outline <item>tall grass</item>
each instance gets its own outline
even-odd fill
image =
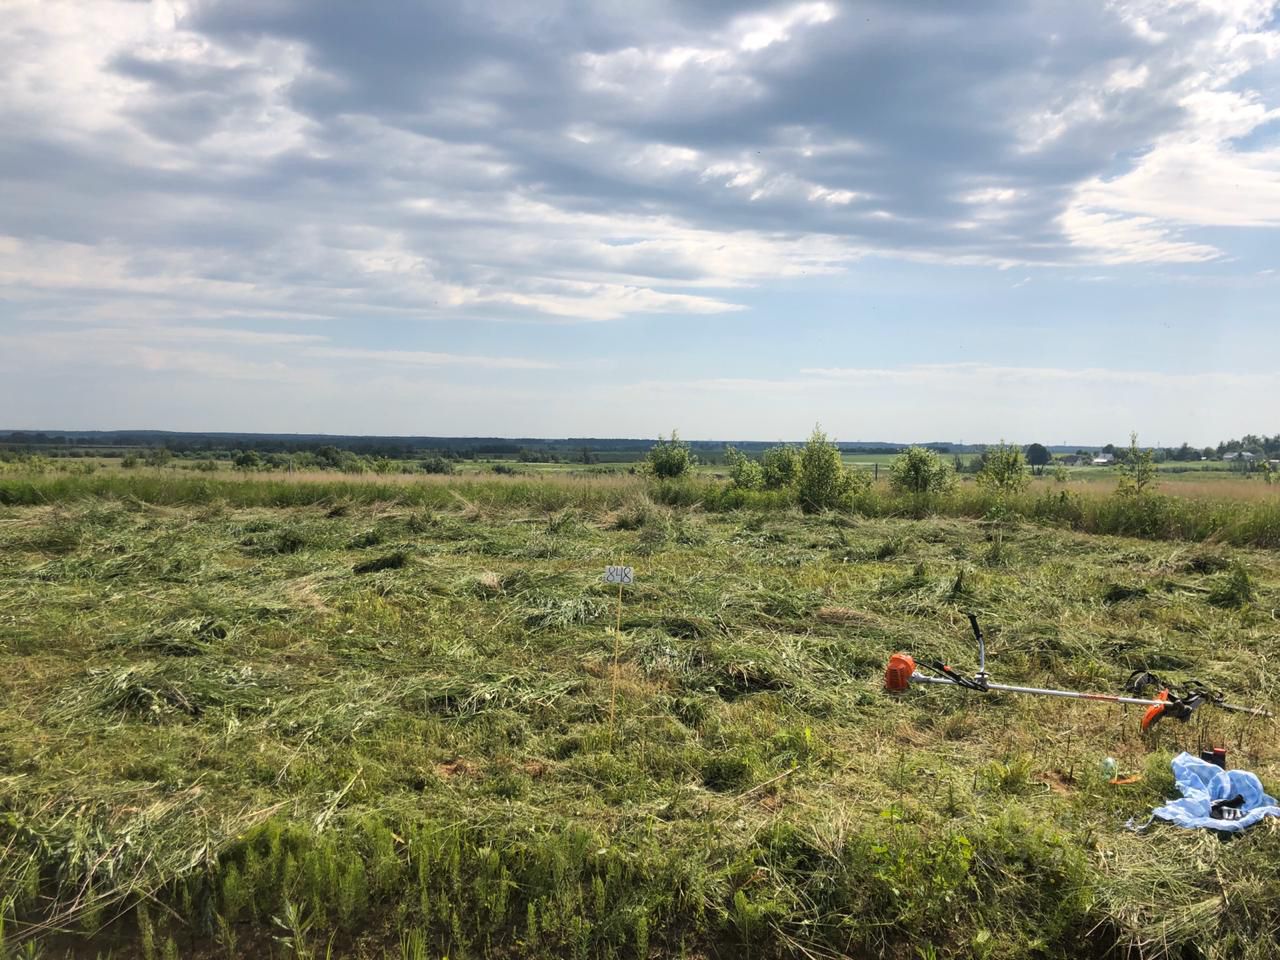
[[[158,470],[133,473],[101,473],[87,476],[0,474],[0,505],[36,505],[94,498],[134,499],[161,506],[192,506],[219,502],[232,507],[278,507],[309,506],[324,503],[389,503],[438,509],[455,508],[469,503],[489,507],[520,507],[551,511],[571,506],[589,509],[614,509],[645,488],[641,479],[628,476],[594,476],[586,478],[559,475],[500,477],[477,479],[440,476],[339,476],[321,471],[286,475],[196,476]]]
[[[332,504],[386,503],[442,510],[463,508],[516,509],[552,512],[570,507],[593,511],[617,510],[643,496],[671,507],[698,507],[711,511],[782,511],[798,506],[794,490],[744,490],[714,479],[696,478],[649,482],[640,477],[551,475],[483,478],[375,476],[339,479],[322,472],[276,476],[194,476],[156,469],[132,474],[0,474],[0,505],[16,506],[61,503],[89,498],[132,499],[166,507],[221,503],[233,507],[287,507]],[[866,488],[854,497],[852,512],[865,517],[913,517],[927,514],[984,520],[1000,507],[1005,515],[1088,533],[1132,536],[1158,540],[1217,541],[1240,546],[1280,547],[1280,488],[1225,482],[1167,485],[1168,492],[1127,495],[1089,485],[1074,490],[1042,483],[1003,498],[974,484],[964,484],[944,493],[926,496],[896,493],[884,483]]]

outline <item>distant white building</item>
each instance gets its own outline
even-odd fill
[[[1092,465],[1099,466],[1106,466],[1113,465],[1115,461],[1115,454],[1107,453],[1099,453],[1090,461]]]
[[[1251,462],[1258,459],[1256,454],[1246,451],[1240,452],[1232,452],[1223,454],[1222,459],[1225,462],[1233,462],[1237,461],[1246,462]]]

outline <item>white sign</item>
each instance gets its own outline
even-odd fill
[[[632,566],[606,566],[604,577],[604,582],[612,584],[620,584],[627,585],[633,583],[634,573]]]

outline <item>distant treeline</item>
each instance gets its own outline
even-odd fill
[[[341,450],[362,456],[396,459],[419,459],[436,455],[451,459],[513,459],[528,462],[601,463],[641,460],[656,440],[645,438],[565,438],[393,437],[216,433],[186,433],[159,431],[66,431],[62,432],[0,431],[0,448],[26,452],[35,449],[47,456],[85,456],[124,457],[127,452],[162,448],[183,459],[232,459],[239,453],[253,451],[263,455],[313,453]],[[775,442],[705,440],[688,443],[704,462],[715,462],[728,444],[747,453],[761,453]],[[843,452],[867,454],[897,454],[907,445],[878,442],[840,443]],[[932,443],[925,445],[939,452],[980,452],[981,446]]]
[[[418,460],[436,457],[451,461],[486,459],[515,460],[524,462],[597,464],[633,462],[642,459],[656,441],[648,438],[497,438],[489,437],[367,436],[147,431],[0,431],[0,452],[37,453],[52,457],[124,457],[162,448],[179,459],[232,460],[248,452],[266,456],[310,454],[331,462],[339,450],[362,457],[398,460]],[[1238,439],[1225,440],[1212,447],[1174,446],[1152,448],[1156,461],[1195,461],[1219,458],[1228,453],[1250,453],[1261,459],[1280,458],[1280,432],[1272,436],[1247,434]],[[747,455],[760,455],[777,441],[693,440],[687,444],[703,463],[721,463],[727,445]],[[870,441],[837,443],[843,453],[857,455],[894,455],[911,445]],[[1098,446],[1045,445],[1050,453],[1090,455],[1102,452],[1123,459],[1127,443]],[[982,455],[988,445],[932,442],[919,445],[943,454]]]

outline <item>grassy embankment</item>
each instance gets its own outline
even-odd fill
[[[884,662],[896,648],[971,662],[963,611],[978,610],[989,628],[993,669],[1005,680],[1113,690],[1134,667],[1205,679],[1249,702],[1277,702],[1274,657],[1280,557],[1227,542],[1274,544],[1275,502],[1207,503],[1177,496],[1127,518],[1112,497],[1087,495],[1064,517],[1057,490],[1029,494],[1017,509],[1048,523],[1016,522],[993,551],[979,494],[964,487],[932,514],[877,490],[860,505],[869,515],[804,516],[764,495],[736,503],[722,488],[697,483],[644,490],[631,480],[439,482],[198,480],[155,474],[0,479],[0,896],[8,951],[35,943],[34,955],[199,956],[703,956],[1275,956],[1280,919],[1280,833],[1265,825],[1229,844],[1166,827],[1140,838],[1121,827],[1170,793],[1169,754],[1213,738],[1275,789],[1280,768],[1274,725],[1209,711],[1143,739],[1134,713],[1096,705],[979,697],[930,688],[892,700],[878,689]],[[613,593],[598,581],[601,567],[625,556],[640,576],[624,595],[615,713]],[[1178,531],[1216,544],[1095,537],[1072,530],[1140,524],[1149,537]],[[1127,788],[1102,783],[1097,762],[1108,753],[1146,778]]]

